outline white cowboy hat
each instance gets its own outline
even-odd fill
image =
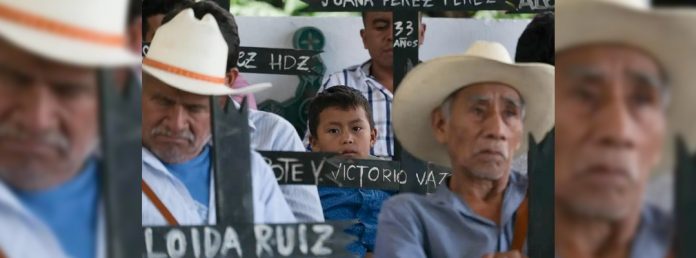
[[[139,63],[140,58],[137,54],[133,53],[127,48],[126,19],[128,0],[83,0],[61,1],[29,0],[0,0],[0,37],[17,46],[40,56],[65,63],[83,66],[119,66]]]
[[[670,138],[666,139],[666,144],[663,155],[663,161],[657,170],[663,170],[670,167],[673,161],[673,135],[682,135],[690,151],[696,150],[696,117],[693,112],[696,108],[696,79],[694,70],[696,66],[696,55],[694,51],[696,44],[696,31],[693,26],[696,22],[696,12],[689,10],[652,9],[646,0],[564,0],[556,2],[556,34],[555,45],[556,53],[579,46],[599,43],[622,44],[643,50],[657,60],[669,77],[670,105],[667,112],[668,126]]]
[[[271,87],[271,83],[265,83],[248,86],[240,89],[233,89],[225,84],[225,79],[228,54],[228,46],[212,14],[205,14],[200,20],[195,17],[193,9],[189,8],[183,10],[167,23],[159,27],[151,43],[149,51],[143,61],[143,71],[153,76],[171,86],[184,91],[200,95],[234,95],[251,93]]]
[[[514,87],[526,104],[526,115],[523,122],[524,130],[522,145],[514,155],[518,156],[527,150],[527,136],[530,132],[538,142],[550,131],[554,124],[554,66],[538,63],[514,63],[505,47],[497,42],[476,41],[464,54],[436,58],[418,65],[405,76],[395,93],[393,121],[395,133],[403,147],[415,156],[423,160],[434,162],[439,165],[451,167],[449,155],[445,146],[437,141],[431,127],[431,112],[442,104],[446,98],[460,89],[477,83],[490,82],[498,82]]]

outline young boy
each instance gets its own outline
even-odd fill
[[[309,107],[308,121],[310,134],[310,143],[313,152],[331,152],[338,153],[345,157],[355,159],[370,159],[370,148],[375,144],[377,135],[369,104],[360,92],[347,86],[334,86],[320,93],[314,98]],[[326,220],[344,220],[357,219],[358,223],[352,226],[348,232],[360,238],[348,247],[351,252],[358,254],[362,257],[371,257],[375,241],[378,215],[383,201],[394,193],[379,190],[326,187],[319,187],[319,193]]]

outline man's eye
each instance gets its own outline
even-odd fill
[[[472,112],[477,115],[482,115],[486,112],[485,111],[483,108],[479,107],[474,107],[473,109],[472,107]]]
[[[90,91],[86,89],[87,88],[81,86],[71,85],[65,84],[67,85],[56,85],[54,88],[54,92],[59,96],[63,98],[75,98],[80,96],[84,94],[88,94]]]
[[[29,84],[31,82],[31,78],[9,71],[2,69],[0,69],[0,86],[17,87]]]
[[[353,129],[355,132],[359,132],[364,128],[360,127],[353,127]]]
[[[596,98],[594,93],[586,88],[587,87],[577,87],[572,93],[574,97],[575,97],[583,102],[593,102]]]
[[[327,132],[331,134],[336,134],[340,131],[338,129],[332,128],[330,129],[328,129]]]
[[[504,113],[505,116],[508,117],[516,117],[518,116],[518,112],[515,110],[506,110]]]

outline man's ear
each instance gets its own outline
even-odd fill
[[[379,132],[375,129],[377,128],[372,127],[371,129],[370,136],[370,147],[373,147],[376,142],[377,137],[378,133]]]
[[[442,144],[446,143],[447,139],[447,121],[439,106],[432,111],[431,116],[431,126],[435,137],[438,142]]]
[[[419,38],[418,43],[419,41],[419,46],[423,45],[425,37],[426,28],[427,28],[426,24],[422,23],[421,24],[419,30]]]
[[[361,29],[360,32],[360,36],[362,40],[364,49],[368,49],[367,47],[365,35],[365,29]]]
[[[313,152],[317,152],[321,151],[318,145],[318,140],[315,136],[311,135],[310,134],[309,139],[310,145]]]
[[[231,88],[239,75],[239,71],[238,68],[234,67],[235,68],[231,68],[226,75],[225,82],[226,85]]]

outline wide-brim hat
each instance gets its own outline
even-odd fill
[[[128,1],[122,0],[75,0],[67,2],[62,1],[22,0],[0,0],[0,37],[19,47],[42,57],[61,62],[75,65],[93,67],[110,67],[137,64],[141,58],[127,48],[126,17]]]
[[[433,162],[439,165],[451,167],[450,158],[446,146],[437,141],[430,123],[432,111],[442,105],[446,98],[464,87],[479,83],[492,82],[505,84],[515,89],[524,101],[526,106],[526,114],[523,121],[524,130],[522,146],[516,151],[515,157],[527,151],[527,134],[531,133],[535,139],[540,140],[550,131],[554,124],[554,67],[548,64],[536,63],[514,63],[505,47],[497,42],[477,41],[464,54],[441,57],[420,64],[408,73],[399,85],[395,95],[393,107],[394,130],[397,138],[404,148],[420,159]]]
[[[200,20],[195,17],[193,9],[189,8],[183,10],[167,23],[158,28],[150,45],[149,51],[143,61],[143,71],[173,87],[193,94],[214,96],[227,95],[237,95],[257,92],[270,87],[270,83],[257,84],[238,89],[234,89],[224,83],[227,70],[228,46],[223,37],[216,20],[212,14],[205,14]]]
[[[696,108],[696,74],[693,70],[696,66],[696,55],[694,49],[696,45],[696,30],[693,26],[696,22],[696,10],[654,9],[644,0],[565,0],[556,2],[556,34],[555,45],[556,53],[579,46],[599,44],[619,44],[642,50],[656,60],[667,74],[670,100],[667,112],[669,136],[664,147],[662,163],[657,170],[664,170],[672,166],[674,155],[674,136],[679,135],[684,139],[688,149],[692,152],[696,150],[696,117],[693,112]]]

